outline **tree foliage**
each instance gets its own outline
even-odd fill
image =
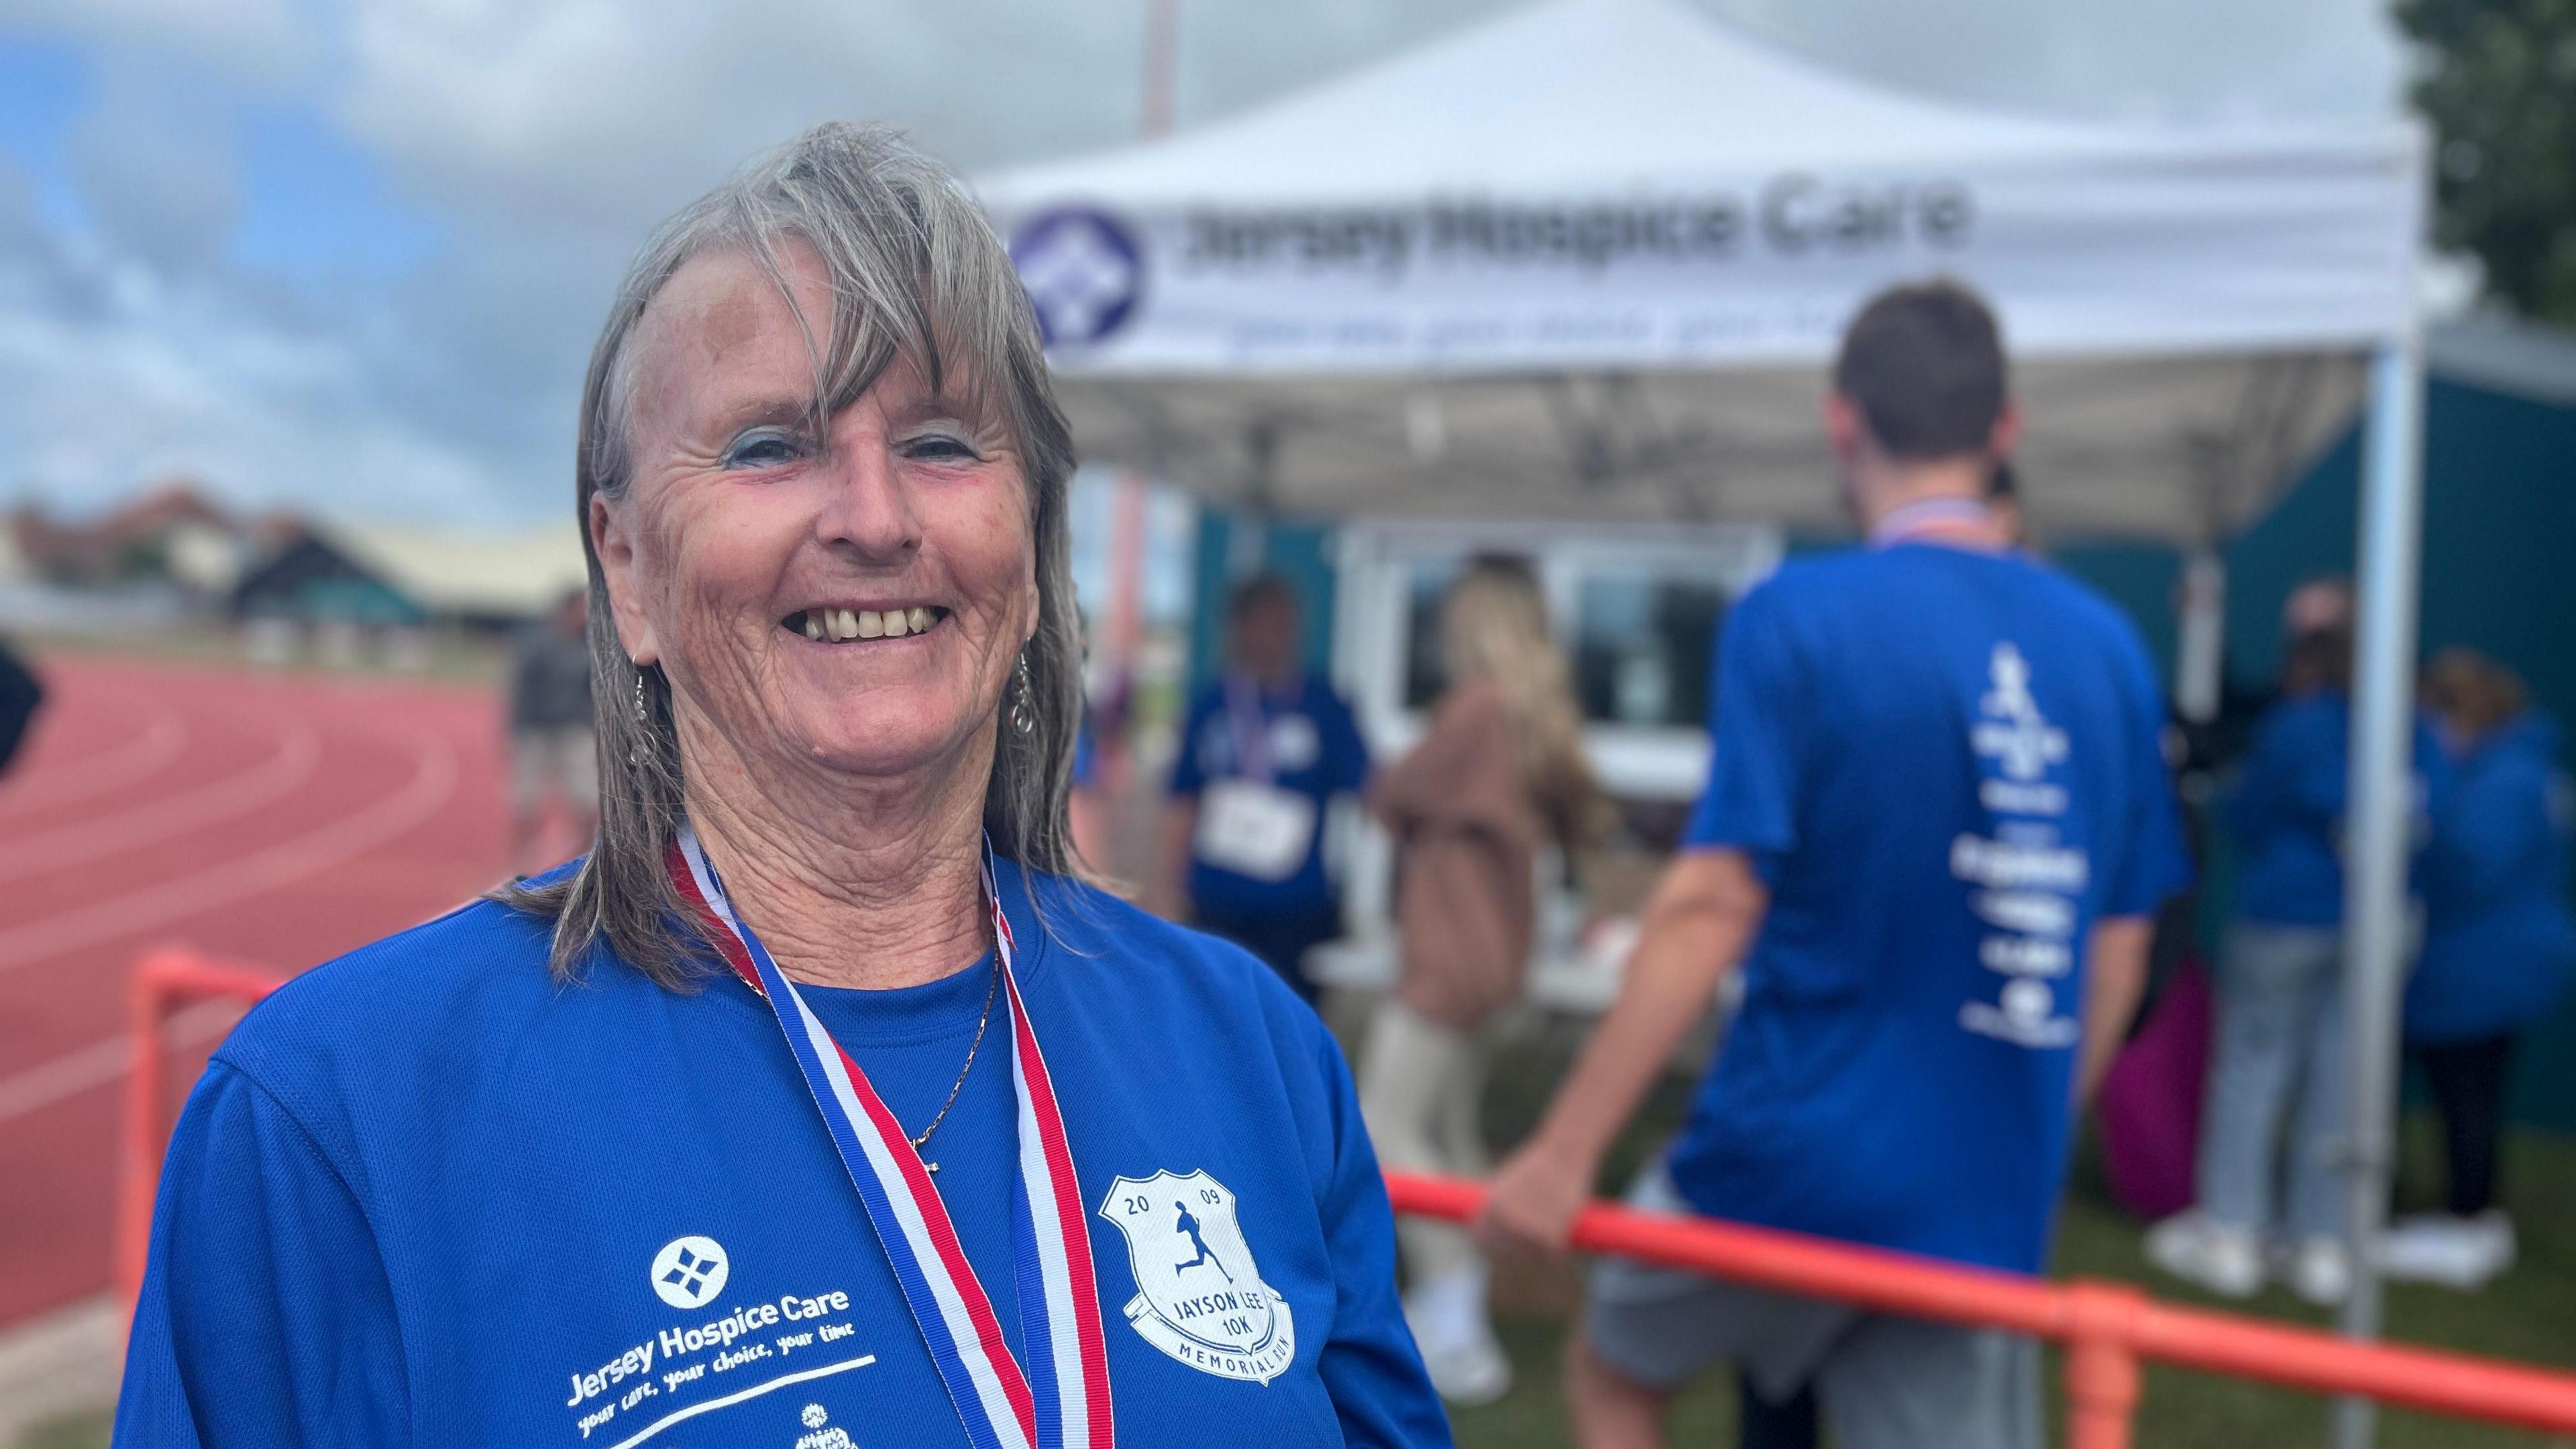
[[[2576,327],[2576,0],[2397,0],[2397,18],[2420,49],[2422,66],[2414,91],[2416,103],[2438,131],[2436,239],[2480,258],[2489,291],[2529,317]]]

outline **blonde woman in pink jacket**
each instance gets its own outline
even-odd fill
[[[1397,842],[1395,912],[1401,948],[1400,979],[1373,1019],[1360,1070],[1362,1108],[1383,1163],[1390,1168],[1478,1175],[1490,1167],[1479,1130],[1486,1025],[1521,995],[1534,930],[1539,847],[1553,842],[1570,858],[1607,809],[1581,753],[1581,723],[1565,660],[1550,635],[1541,593],[1528,567],[1514,559],[1480,558],[1456,581],[1443,601],[1439,637],[1447,685],[1415,749],[1378,775],[1366,799]],[[1406,1311],[1437,1388],[1454,1403],[1487,1403],[1509,1389],[1510,1374],[1486,1313],[1486,1263],[1462,1229],[1417,1220],[1399,1226],[1409,1285]]]

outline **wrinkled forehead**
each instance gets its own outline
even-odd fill
[[[631,432],[637,444],[720,421],[745,407],[795,408],[810,417],[829,417],[880,384],[920,390],[981,422],[1005,421],[972,353],[939,323],[935,299],[914,296],[871,307],[862,288],[835,276],[820,253],[800,239],[788,238],[763,253],[735,245],[709,249],[681,264],[646,306],[623,358]]]
[[[647,305],[620,361],[631,406],[630,422],[639,442],[671,427],[687,428],[698,414],[737,395],[773,391],[789,397],[813,393],[832,314],[829,283],[818,261],[799,247],[780,258],[785,265],[776,276],[745,250],[728,248],[700,253],[678,268]]]

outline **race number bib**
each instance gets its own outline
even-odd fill
[[[1197,857],[1208,865],[1266,882],[1285,881],[1305,863],[1317,821],[1316,803],[1309,797],[1255,781],[1234,779],[1209,782],[1202,792],[1195,841]]]

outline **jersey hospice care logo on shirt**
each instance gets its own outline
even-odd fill
[[[1201,1170],[1180,1176],[1164,1170],[1147,1179],[1117,1178],[1098,1212],[1124,1233],[1138,1292],[1123,1311],[1140,1336],[1176,1360],[1213,1375],[1266,1384],[1290,1365],[1296,1353],[1290,1308],[1261,1278],[1238,1221],[1234,1194]]]
[[[801,1411],[799,1421],[809,1431],[794,1440],[794,1449],[853,1449],[855,1442],[848,1432],[839,1426],[827,1426],[829,1414],[820,1403],[808,1402]]]
[[[1980,718],[1971,726],[1970,746],[1981,762],[1980,803],[1997,818],[1994,838],[1963,832],[1951,844],[1952,875],[1978,888],[1970,898],[1971,909],[1995,930],[1979,943],[1979,963],[2004,977],[1996,1002],[1970,1001],[1961,1006],[1959,1024],[1971,1031],[2031,1049],[2065,1049],[2081,1038],[2081,1023],[2060,1013],[2052,979],[2068,975],[2076,961],[2077,898],[2089,885],[2091,862],[2084,849],[2063,843],[2056,819],[2069,808],[2067,790],[2047,777],[2072,753],[2066,731],[2047,720],[2031,691],[2031,665],[2012,641],[1995,644],[1988,669],[1991,688],[1980,698]]]
[[[721,1245],[706,1236],[690,1235],[675,1239],[661,1248],[652,1262],[649,1272],[653,1289],[663,1302],[676,1309],[692,1310],[707,1304],[722,1290],[729,1274],[729,1262]]]

